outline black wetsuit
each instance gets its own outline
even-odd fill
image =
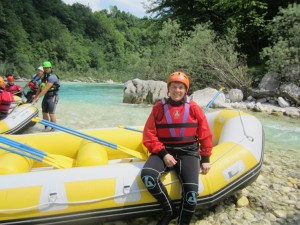
[[[177,160],[177,164],[173,167],[177,174],[181,184],[182,196],[182,202],[179,211],[177,211],[168,195],[167,191],[160,179],[163,174],[170,172],[170,168],[166,167],[162,158],[156,154],[152,154],[146,162],[141,172],[142,179],[149,192],[155,197],[162,207],[165,213],[168,213],[175,218],[175,217],[179,216],[178,221],[179,224],[189,224],[196,209],[198,192],[200,164],[199,149],[198,143],[194,143],[190,144],[183,144],[179,146],[166,146],[166,150]]]

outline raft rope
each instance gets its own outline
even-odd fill
[[[244,135],[244,136],[241,140],[237,142],[232,146],[226,150],[226,151],[213,161],[211,162],[211,166],[212,165],[219,160],[225,155],[232,150],[246,139],[252,142],[254,141],[254,138],[248,135],[247,135],[243,121],[242,117],[241,112],[242,111],[238,110],[240,120]]]
[[[85,204],[89,204],[99,202],[116,198],[123,197],[128,195],[137,193],[149,191],[145,188],[144,189],[140,189],[135,191],[131,191],[131,192],[127,194],[123,194],[101,198],[90,200],[81,201],[73,202],[56,202],[56,200],[57,198],[50,199],[53,201],[46,203],[44,203],[29,207],[14,209],[6,209],[0,210],[0,213],[8,213],[22,211],[27,211],[32,210],[43,207],[48,207],[48,208],[55,205],[70,205]],[[178,179],[177,179],[173,181],[165,184],[166,186],[179,181]],[[43,211],[42,208],[41,211]]]
[[[244,134],[247,139],[252,142],[254,141],[254,138],[248,135],[247,135],[244,125],[241,114],[241,112],[242,111],[238,110],[239,116],[242,126]]]

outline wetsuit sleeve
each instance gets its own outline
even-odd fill
[[[202,159],[201,161],[204,162],[209,162],[209,157],[211,156],[213,144],[212,143],[212,135],[205,115],[203,111],[195,102],[191,101],[191,108],[194,115],[198,121],[199,122],[198,129],[198,139],[200,146],[200,150],[199,154],[201,155]]]
[[[161,113],[159,111],[160,106],[162,109],[162,104],[160,103],[156,103],[153,107],[151,112],[148,118],[144,127],[143,136],[143,143],[147,148],[149,152],[155,154],[159,154],[162,158],[165,154],[162,153],[166,153],[165,147],[162,142],[161,143],[158,139],[156,127],[155,123],[157,115],[157,114]]]

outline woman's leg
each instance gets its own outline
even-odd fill
[[[180,180],[182,189],[182,201],[178,220],[178,224],[183,225],[189,225],[196,209],[197,203],[198,189],[199,177],[200,165],[199,158],[194,156],[188,155],[178,156],[178,162],[175,168]]]
[[[169,197],[166,189],[160,179],[161,175],[165,173],[169,170],[165,165],[162,159],[157,155],[151,155],[146,162],[141,172],[141,178],[149,192],[151,193],[154,198],[156,198],[159,203],[163,209],[164,211],[164,215],[163,217],[158,224],[167,224],[174,218],[176,218],[177,212],[176,214],[176,209],[173,204],[171,199]]]

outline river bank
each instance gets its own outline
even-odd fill
[[[221,202],[217,205],[209,209],[201,209],[197,210],[193,219],[191,225],[284,225],[291,225],[300,224],[300,205],[299,201],[300,197],[300,176],[299,172],[300,168],[299,160],[300,152],[293,150],[281,150],[283,151],[273,150],[269,146],[265,151],[263,167],[261,172],[257,180],[247,187]],[[103,223],[100,225],[155,225],[160,216],[154,216],[127,220]],[[173,220],[169,225],[175,225],[177,221]]]
[[[217,109],[225,108],[230,109],[238,109],[245,110],[253,112],[257,112],[278,116],[286,116],[294,118],[300,118],[300,107],[281,107],[277,104],[265,103],[267,102],[262,101],[254,102],[256,101],[251,101],[247,100],[240,102],[226,103],[218,104],[214,104],[210,107],[214,107]],[[100,83],[100,81],[92,79],[93,78],[84,78],[84,80],[64,80],[61,82],[72,83]],[[112,80],[107,80],[101,83],[112,84],[118,84],[122,85],[122,83],[117,83]],[[30,80],[23,78],[18,78],[17,81],[20,82],[27,82]],[[208,101],[211,99],[210,97]],[[125,94],[124,92],[123,95]]]
[[[300,108],[298,107],[281,107],[275,104],[265,103],[261,103],[259,102],[257,103],[245,101],[245,102],[226,103],[216,107],[217,108],[238,109],[245,111],[245,110],[248,111],[258,113],[256,112],[280,117],[281,116],[287,116],[293,118],[300,118]]]

